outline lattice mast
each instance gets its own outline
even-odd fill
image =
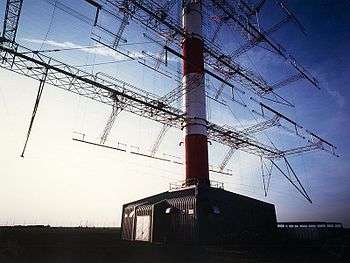
[[[184,88],[183,105],[186,116],[183,128],[185,151],[185,173],[187,185],[197,184],[204,185],[209,185],[208,145],[207,140],[206,100],[205,89],[204,64],[202,30],[202,5],[201,0],[195,1],[183,1],[182,18],[182,26],[185,33],[182,44],[183,62],[183,84]]]
[[[226,86],[244,94],[234,83],[264,99],[285,105],[293,106],[274,91],[303,77],[318,88],[318,82],[305,69],[295,62],[293,57],[285,53],[283,48],[268,38],[269,33],[291,19],[299,24],[293,14],[282,5],[288,16],[269,30],[261,30],[247,20],[246,11],[226,1],[217,1],[183,0],[182,5],[182,25],[174,20],[168,13],[175,0],[167,1],[165,6],[151,0],[84,0],[97,8],[94,26],[101,28],[98,22],[99,11],[115,16],[121,11],[142,26],[153,31],[165,40],[165,58],[169,52],[183,61],[183,78],[181,88],[177,87],[165,96],[159,96],[138,88],[126,82],[101,72],[93,74],[45,55],[41,52],[29,49],[17,43],[15,39],[23,0],[7,0],[3,31],[0,40],[0,67],[39,81],[40,85],[27,136],[28,140],[45,83],[111,106],[113,110],[99,144],[91,144],[108,147],[104,145],[117,114],[122,110],[161,123],[163,127],[149,155],[144,156],[154,157],[168,127],[181,128],[184,132],[186,185],[198,184],[209,185],[209,171],[218,172],[208,167],[208,139],[230,148],[219,168],[219,172],[222,172],[235,151],[240,150],[260,157],[265,195],[268,191],[272,168],[277,169],[310,203],[311,200],[291,166],[287,158],[306,152],[322,150],[338,157],[335,146],[267,105],[252,97],[249,98],[258,107],[250,111],[264,120],[241,130],[225,125],[219,125],[206,120],[205,82],[204,73],[222,83],[219,90]],[[259,43],[263,42],[283,57],[296,69],[298,73],[270,85],[258,75],[235,62],[236,55],[228,55],[224,53],[202,34],[202,14],[202,9],[211,8],[232,22],[248,35],[249,43],[244,46],[237,56]],[[278,127],[301,138],[304,143],[293,146],[281,148],[271,142],[267,144],[254,137],[255,133],[261,132],[272,127]],[[135,61],[137,60],[116,49],[114,42],[110,44],[95,40],[99,43]],[[174,107],[171,102],[181,97],[183,98],[183,110]],[[285,169],[279,167],[277,161],[284,161]],[[144,62],[138,60],[137,62],[148,67]],[[236,102],[246,107],[247,106],[232,98]],[[203,51],[205,55],[205,68],[204,63]],[[155,66],[156,72],[161,73]]]

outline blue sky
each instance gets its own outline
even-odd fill
[[[100,134],[110,110],[105,106],[51,87],[45,89],[26,157],[22,160],[19,155],[23,144],[38,84],[33,81],[0,69],[0,104],[1,132],[0,173],[3,178],[3,190],[0,194],[0,208],[5,217],[0,224],[41,223],[55,225],[119,225],[121,204],[135,199],[167,190],[168,183],[183,179],[183,168],[153,160],[137,158],[130,155],[79,144],[71,140],[73,131],[85,132],[90,139],[96,140]],[[292,23],[272,37],[292,51],[293,55],[319,79],[321,90],[317,90],[303,80],[279,91],[296,104],[296,108],[273,106],[290,117],[334,144],[338,147],[339,158],[320,152],[305,154],[291,160],[298,174],[312,197],[313,204],[308,203],[278,174],[273,174],[270,193],[266,199],[263,195],[258,160],[250,155],[237,153],[228,165],[235,175],[228,177],[212,174],[212,179],[225,182],[226,189],[274,203],[279,221],[298,220],[315,220],[338,221],[350,226],[350,201],[349,156],[350,152],[349,127],[349,103],[350,93],[348,89],[350,60],[348,53],[350,38],[348,28],[350,23],[348,15],[350,8],[348,1],[286,1],[306,28],[307,36],[303,36]],[[90,38],[92,27],[56,9],[45,1],[25,0],[17,41],[26,46],[44,49],[68,47],[89,46],[94,44]],[[159,75],[132,62],[122,61],[107,66],[85,67],[85,71],[103,71],[157,94],[164,95],[176,86],[176,81]],[[160,125],[123,112],[118,118],[108,143],[115,145],[117,141],[146,150],[150,148],[160,129]],[[241,62],[262,74],[272,81],[277,80],[287,67],[277,59],[258,48],[241,57]],[[90,64],[125,59],[109,50],[94,49],[94,51],[73,51],[49,53],[55,57],[74,65]],[[229,112],[213,102],[208,102],[208,114],[211,120],[233,126],[240,126]],[[160,152],[182,157],[182,148],[177,145],[181,140],[181,131],[171,130],[162,144]],[[144,44],[126,46],[134,56],[141,56],[143,50],[156,54],[160,49],[154,45]],[[127,32],[128,43],[146,42],[140,29],[131,23]],[[228,149],[215,144],[210,149],[211,164],[218,164]],[[239,38],[223,30],[217,39],[225,46],[235,45]],[[266,10],[262,10],[262,25],[267,27],[278,14],[267,12],[274,1],[267,1]],[[92,8],[77,0],[71,7],[91,18],[93,14]],[[240,117],[242,122],[248,122],[242,109],[236,105],[231,106]],[[172,59],[169,66],[168,72],[177,68],[176,62]],[[4,12],[5,1],[1,0],[0,6],[1,20]],[[294,141],[288,137],[283,143],[288,144]],[[282,138],[284,134],[276,133],[277,138]]]

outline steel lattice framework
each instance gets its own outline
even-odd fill
[[[230,79],[238,83],[249,90],[261,96],[269,93],[273,93],[274,88],[263,79],[250,70],[245,68],[234,62],[233,57],[224,53],[208,39],[204,39],[204,51],[206,55],[206,60],[205,62],[207,66],[214,69],[225,77]],[[129,0],[128,10],[133,18],[143,25],[149,28],[165,38],[171,38],[173,43],[180,47],[182,38],[186,34],[178,23],[173,18],[163,11],[163,7],[158,3],[154,1],[136,0]],[[235,9],[225,1],[212,1],[214,7],[220,7],[220,11],[225,13],[226,16],[233,20],[241,27],[242,31],[250,35],[249,39],[254,39],[253,43],[266,42],[273,48],[297,70],[299,78],[294,78],[294,81],[304,78],[311,82],[313,85],[318,86],[318,82],[312,75],[296,62],[294,58],[283,50],[280,45],[276,44],[260,31],[252,24],[248,22],[242,10]],[[109,0],[106,2],[117,8],[125,8],[125,1]],[[268,30],[272,32],[276,30],[280,25]],[[292,16],[290,13],[286,20],[290,20]],[[285,84],[291,83],[286,81]]]
[[[9,47],[15,48],[16,46],[15,39],[18,27],[18,24],[21,11],[23,2],[23,0],[8,0],[6,6],[5,15],[4,20],[5,18],[6,23],[3,24],[3,29],[2,36],[3,40],[7,43]]]
[[[183,129],[187,119],[186,113],[172,105],[173,101],[184,95],[182,86],[178,87],[165,96],[161,97],[134,86],[126,82],[102,73],[92,74],[17,44],[15,40],[23,0],[7,0],[3,32],[0,42],[0,67],[36,80],[40,81],[40,94],[45,83],[105,104],[111,106],[113,111],[101,138],[101,143],[104,144],[111,129],[117,114],[122,110],[163,124],[163,128],[151,152],[151,156],[154,156],[165,133],[169,127]],[[245,92],[236,88],[237,83],[242,87],[260,96],[272,94],[278,97],[274,90],[304,78],[318,88],[318,81],[278,44],[269,38],[269,34],[277,30],[284,24],[292,20],[298,22],[292,13],[283,6],[287,13],[286,17],[266,31],[260,31],[251,20],[251,15],[254,10],[246,1],[240,0],[240,5],[232,5],[230,1],[222,0],[205,1],[207,6],[216,10],[223,18],[217,30],[221,28],[223,23],[232,20],[242,35],[247,36],[247,42],[230,54],[226,54],[211,41],[204,38],[205,67],[204,72],[222,83],[215,97],[219,97],[224,87],[229,86],[237,91]],[[335,155],[336,147],[263,103],[256,101],[262,112],[255,111],[264,121],[240,130],[230,127],[207,122],[208,139],[230,147],[220,167],[222,171],[235,151],[239,150],[259,156],[262,161],[262,170],[265,195],[267,191],[272,170],[275,166],[307,200],[312,201],[286,158],[304,152],[318,150],[323,150]],[[104,45],[116,50],[130,18],[164,38],[165,44],[162,52],[169,52],[183,60],[185,59],[180,53],[181,41],[187,34],[175,19],[169,15],[169,9],[174,5],[174,1],[170,1],[164,6],[153,0],[114,0],[100,1],[84,0],[97,8],[94,25],[98,27],[98,13],[104,10],[111,14],[122,13],[122,22],[112,43],[103,43]],[[265,43],[278,54],[290,63],[297,73],[270,85],[259,75],[239,65],[235,60],[238,56],[260,43]],[[278,149],[275,145],[270,146],[256,139],[253,135],[272,127],[281,127],[290,132],[295,134],[304,140],[305,144],[285,149]],[[286,162],[287,172],[282,171],[276,163],[277,159]],[[159,57],[156,61],[156,69],[158,70],[160,62]],[[271,165],[269,169],[264,160],[269,161]],[[291,130],[282,124],[287,122]],[[40,104],[38,96],[36,105]],[[33,113],[34,120],[36,109]],[[268,183],[264,180],[268,177]]]
[[[40,81],[46,69],[47,73],[46,83],[108,105],[112,107],[118,106],[124,110],[143,117],[174,127],[181,129],[185,116],[183,112],[162,102],[161,98],[153,94],[135,87],[123,81],[114,78],[114,81],[105,78],[97,74],[95,75],[85,72],[79,69],[65,64],[48,56],[42,55],[20,46],[17,51],[0,45],[1,62],[0,67]],[[323,139],[313,136],[313,140],[310,144],[300,147],[284,150],[280,150],[257,141],[250,137],[243,131],[235,130],[211,123],[207,123],[209,139],[225,145],[267,158],[280,158],[284,156],[319,149],[327,150],[331,151],[332,146],[327,144]]]

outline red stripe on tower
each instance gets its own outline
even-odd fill
[[[185,148],[185,172],[187,185],[197,184],[209,186],[208,148],[207,137],[206,102],[204,76],[203,41],[202,38],[202,25],[201,0],[184,1],[183,12],[183,27],[186,34],[183,40],[182,46],[183,56],[183,74],[184,96],[183,106],[186,114],[186,120],[183,127]]]
[[[183,42],[182,47],[184,60],[183,65],[183,74],[184,76],[191,73],[198,73],[203,75],[204,69],[203,48],[203,42],[201,39],[194,37],[188,37],[183,40]]]

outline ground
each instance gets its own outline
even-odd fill
[[[208,262],[280,262],[350,262],[349,230],[345,230],[345,234],[341,242],[330,242],[314,243],[306,242],[302,243],[294,242],[284,238],[261,244],[257,244],[209,246],[188,246],[179,244],[175,245],[156,245],[140,242],[131,242],[120,240],[120,228],[94,228],[78,227],[74,228],[39,226],[18,226],[14,227],[0,227],[0,263],[24,262],[47,263],[87,263],[92,262],[96,263],[121,262],[129,263],[134,262],[199,262],[203,263]]]

